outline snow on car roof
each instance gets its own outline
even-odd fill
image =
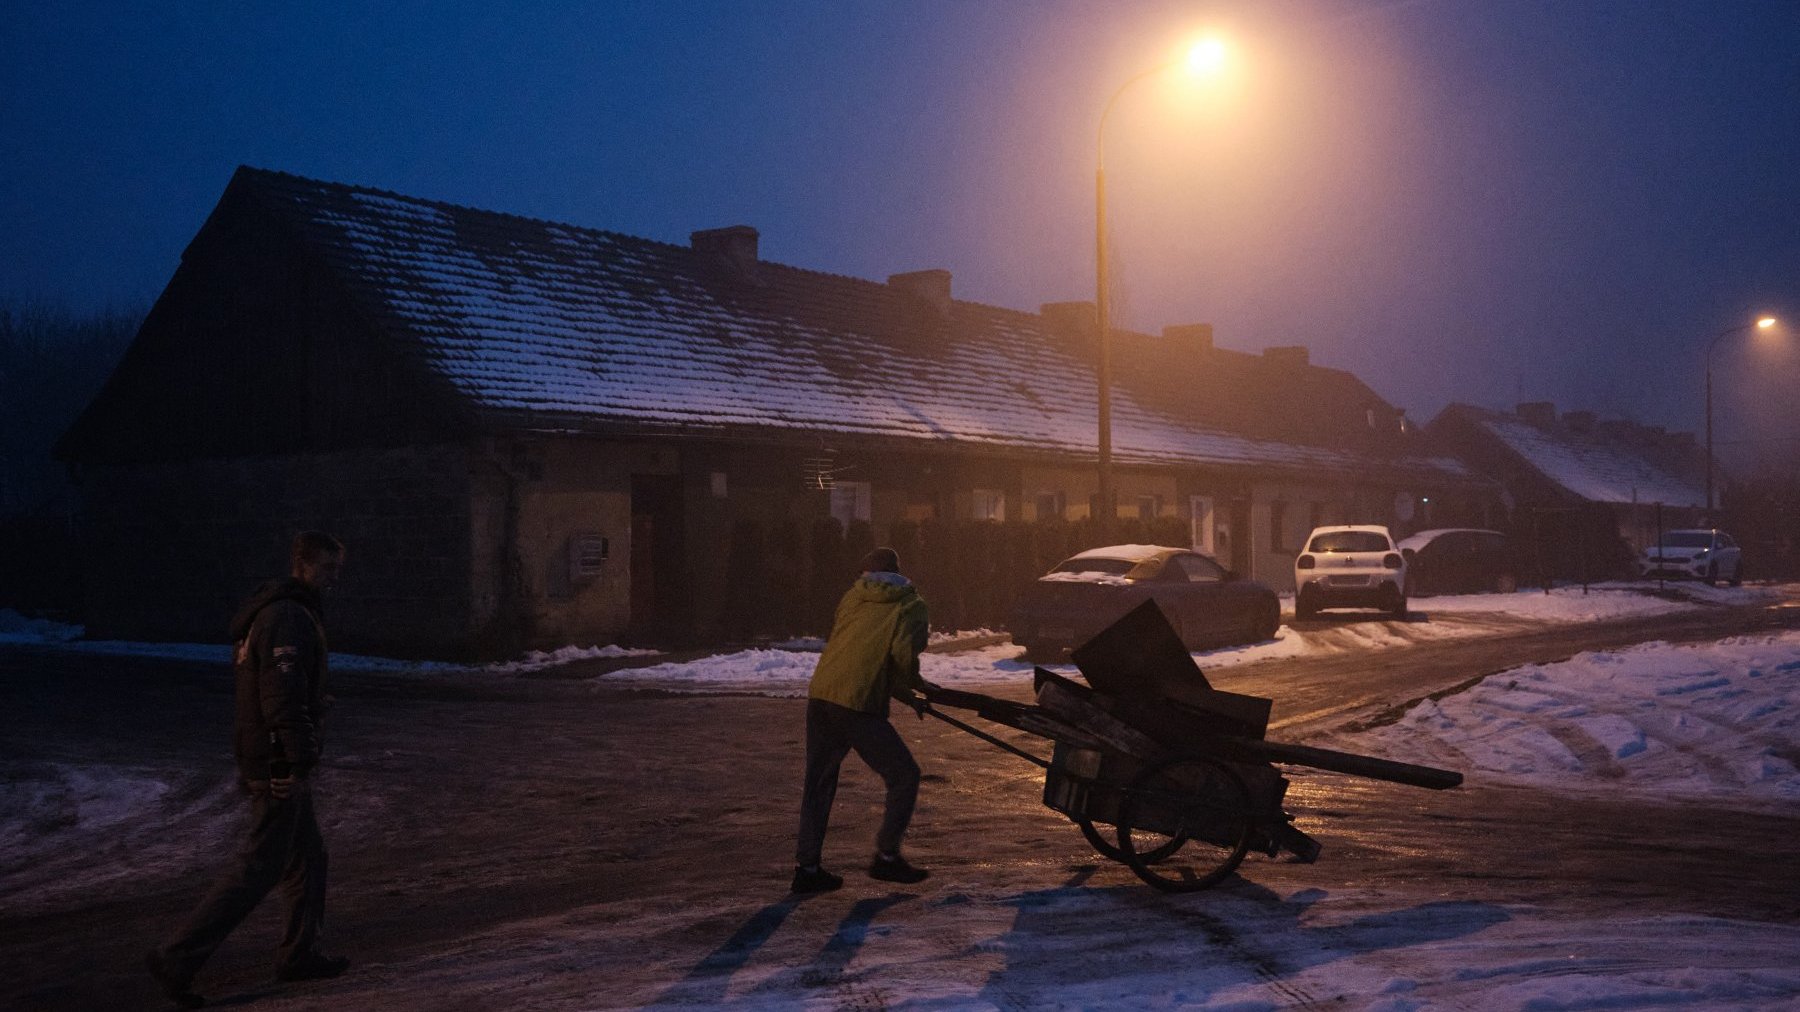
[[[1485,529],[1463,528],[1447,528],[1421,531],[1415,533],[1404,539],[1397,542],[1397,547],[1418,550],[1437,538],[1450,533],[1468,533],[1501,534],[1501,532]]]
[[[1071,559],[1105,558],[1141,562],[1158,554],[1185,550],[1168,546],[1129,544],[1090,549],[1076,554]]]
[[[1038,579],[1047,582],[1090,583],[1120,586],[1130,585],[1133,581],[1122,574],[1107,573],[1094,571],[1073,572],[1057,570],[1046,574]]]

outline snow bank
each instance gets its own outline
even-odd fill
[[[1659,594],[1654,582],[1611,582],[1591,584],[1585,592],[1580,586],[1557,587],[1547,593],[1540,589],[1503,594],[1448,595],[1411,598],[1412,610],[1430,614],[1497,613],[1515,617],[1556,622],[1602,621],[1664,614],[1709,605],[1752,605],[1780,599],[1781,590],[1771,587],[1708,587],[1703,584],[1669,581]]]
[[[29,618],[12,609],[0,609],[0,643],[12,642],[19,643],[52,643],[65,642],[79,637],[83,631],[83,627],[58,623],[47,620]]]
[[[1470,782],[1489,777],[1572,791],[1636,792],[1788,805],[1800,799],[1795,743],[1800,733],[1800,631],[1739,638],[1698,645],[1645,644],[1621,650],[1584,653],[1562,662],[1525,667],[1493,675],[1457,695],[1416,705],[1399,722],[1355,737],[1357,750],[1463,770]]]
[[[597,684],[607,687],[653,688],[667,691],[701,693],[746,693],[779,697],[802,697],[820,657],[816,651],[771,648],[747,650],[687,661],[621,670],[598,677]],[[925,679],[946,687],[990,686],[998,682],[1029,683],[1032,665],[1020,659],[1023,650],[1008,643],[954,653],[928,653],[921,655],[921,674]]]

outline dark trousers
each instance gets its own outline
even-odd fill
[[[287,909],[286,928],[276,955],[277,969],[298,964],[317,951],[323,919],[328,857],[316,818],[310,782],[299,779],[286,800],[275,800],[265,791],[252,793],[252,825],[249,838],[180,931],[160,949],[171,974],[189,981],[226,938],[278,884]]]
[[[806,761],[796,857],[798,866],[818,865],[838,782],[841,764],[852,748],[886,784],[885,813],[875,842],[880,852],[897,853],[915,806],[920,779],[920,769],[906,745],[884,715],[864,713],[821,700],[809,699],[807,708]]]

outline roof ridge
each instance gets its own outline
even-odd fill
[[[286,171],[241,164],[236,172],[243,175],[273,177],[343,192],[368,194],[430,207],[490,216],[538,225],[568,229],[600,236],[663,247],[673,251],[692,253],[692,246],[643,236],[568,222],[418,196],[380,187],[320,179]],[[885,281],[776,261],[758,259],[759,266],[816,277],[828,278],[868,285],[877,290],[891,290]],[[966,299],[953,298],[951,303],[979,308],[1043,322],[1042,314],[1031,311]]]

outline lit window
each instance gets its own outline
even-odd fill
[[[1005,520],[1005,505],[1004,494],[999,490],[975,489],[972,496],[972,518],[978,520]]]

